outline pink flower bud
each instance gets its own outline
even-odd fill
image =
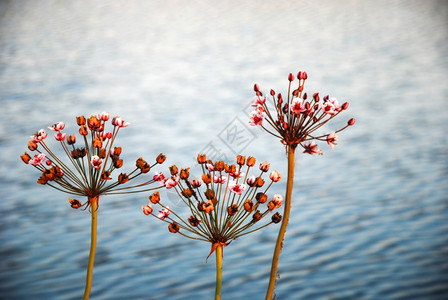
[[[41,153],[42,154],[36,154],[33,159],[30,160],[29,163],[34,166],[36,166],[42,164],[45,160],[45,154]]]
[[[97,170],[101,168],[102,164],[102,160],[99,156],[95,155],[93,156],[92,157],[90,163],[93,168],[97,169]]]
[[[107,121],[109,120],[110,114],[109,112],[104,112],[98,115],[98,119],[103,121]]]
[[[190,184],[191,184],[193,188],[197,188],[201,186],[201,184],[202,184],[200,179],[198,178],[194,178],[196,179],[190,180]]]
[[[59,131],[65,128],[65,124],[63,122],[59,122],[54,124],[50,127],[48,127],[50,130],[55,131]]]
[[[273,182],[279,182],[277,181],[281,180],[282,176],[281,175],[278,171],[275,171],[271,172],[271,173],[269,177]]]
[[[57,132],[59,133],[55,134],[55,138],[57,141],[61,141],[65,140],[66,136],[66,134],[65,133]]]
[[[348,108],[349,104],[350,103],[347,102],[343,103],[343,105],[341,107],[342,110],[346,110]]]
[[[348,125],[351,126],[353,126],[355,124],[355,120],[356,119],[352,118],[348,121]]]

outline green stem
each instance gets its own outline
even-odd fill
[[[222,245],[218,245],[215,252],[216,252],[216,279],[215,296],[215,300],[217,300],[221,299],[222,279],[222,272],[223,252],[223,247]]]
[[[94,265],[95,254],[96,250],[97,236],[97,223],[98,201],[98,197],[90,198],[89,196],[89,201],[91,204],[91,217],[92,215],[91,224],[91,240],[90,251],[87,269],[86,281],[85,292],[84,290],[83,300],[89,299],[92,282],[92,276]]]
[[[295,146],[288,146],[288,171],[287,182],[286,195],[284,203],[284,210],[282,223],[279,231],[277,240],[273,256],[270,275],[270,279],[266,296],[265,300],[271,300],[274,290],[276,282],[277,275],[278,263],[281,251],[283,246],[283,242],[286,231],[288,224],[290,212],[291,202],[291,198],[293,186],[294,173],[295,159]]]

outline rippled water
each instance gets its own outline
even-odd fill
[[[324,157],[298,155],[292,215],[280,263],[277,290],[278,299],[446,299],[448,295],[448,120],[447,97],[448,5],[446,1],[188,1],[65,1],[1,1],[0,6],[0,148],[2,154],[0,190],[0,299],[79,299],[82,295],[89,242],[89,213],[70,209],[65,195],[35,183],[39,174],[19,161],[29,136],[37,130],[62,119],[67,123],[67,132],[75,130],[74,116],[94,114],[106,110],[132,123],[119,138],[128,165],[140,155],[150,158],[163,151],[168,155],[167,164],[190,165],[197,153],[211,144],[229,159],[234,155],[225,130],[235,122],[247,122],[245,112],[252,95],[252,85],[257,82],[266,90],[285,91],[287,73],[305,69],[309,75],[306,91],[336,96],[351,103],[345,118],[355,116],[358,124],[341,134],[337,148],[333,151],[323,145]],[[99,219],[98,253],[92,292],[92,299],[211,299],[214,291],[214,260],[204,263],[210,246],[168,233],[164,225],[143,215],[139,208],[147,199],[143,196],[103,197]],[[260,299],[264,297],[277,228],[271,225],[265,230],[233,242],[224,252],[223,299]],[[251,140],[241,153],[270,161],[273,168],[286,173],[286,160],[282,146],[260,131],[252,129],[247,135]],[[284,192],[282,184],[272,192]],[[333,126],[346,122],[343,117]]]

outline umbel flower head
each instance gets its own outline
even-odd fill
[[[21,156],[23,162],[31,165],[40,171],[41,175],[37,181],[40,184],[49,186],[72,195],[86,196],[88,201],[83,204],[77,199],[69,199],[69,202],[74,209],[86,205],[86,209],[92,205],[91,201],[98,201],[99,195],[117,194],[148,191],[153,189],[146,186],[157,181],[152,178],[134,185],[124,186],[128,182],[148,172],[154,165],[163,163],[165,156],[161,153],[152,165],[141,158],[137,159],[135,169],[128,173],[118,171],[123,165],[123,161],[120,156],[122,151],[122,147],[114,147],[114,142],[120,129],[130,125],[119,117],[114,117],[111,121],[112,129],[108,131],[107,124],[110,117],[109,113],[96,114],[87,119],[83,116],[76,118],[79,129],[77,134],[68,135],[63,132],[65,125],[62,121],[48,127],[54,134],[54,138],[65,153],[66,159],[58,157],[46,141],[47,133],[43,128],[32,135],[27,147],[36,154],[31,155],[26,152]],[[120,172],[114,180],[111,176],[115,170]]]
[[[212,244],[210,256],[218,246],[225,246],[238,237],[248,234],[274,223],[280,223],[282,216],[277,212],[272,214],[268,222],[259,222],[265,217],[282,205],[283,196],[278,194],[268,199],[267,191],[273,183],[281,180],[281,175],[276,171],[271,172],[266,180],[271,180],[267,185],[263,177],[269,170],[270,165],[266,162],[260,164],[258,170],[254,170],[254,175],[249,175],[249,171],[254,167],[256,161],[254,157],[237,156],[237,163],[229,165],[221,161],[215,161],[207,160],[205,154],[200,154],[197,159],[202,169],[202,178],[190,178],[189,168],[179,170],[176,166],[170,167],[171,177],[161,180],[167,189],[174,189],[189,211],[187,216],[183,217],[172,209],[162,203],[158,192],[150,195],[148,205],[142,206],[143,214],[150,215],[169,224],[168,228],[170,232],[180,234],[189,238],[206,241]],[[158,214],[154,213],[152,205],[157,205],[161,207]]]
[[[303,153],[316,154],[322,154],[322,151],[318,149],[315,141],[325,141],[333,150],[338,138],[337,133],[355,124],[355,119],[351,118],[344,127],[337,130],[329,134],[319,135],[315,135],[314,132],[335,117],[348,108],[349,104],[346,102],[340,105],[337,99],[326,96],[320,99],[319,93],[314,93],[311,98],[303,92],[305,82],[308,76],[306,72],[298,72],[297,76],[298,82],[297,86],[294,90],[292,84],[295,79],[294,75],[290,73],[288,77],[289,85],[286,99],[281,93],[276,94],[274,90],[270,89],[270,97],[273,103],[272,109],[267,104],[267,99],[260,90],[258,84],[253,85],[256,96],[252,104],[256,109],[251,112],[249,124],[253,126],[261,126],[264,130],[280,139],[285,146],[296,148],[298,144],[304,148]]]

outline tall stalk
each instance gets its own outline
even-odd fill
[[[92,283],[92,276],[94,265],[95,255],[96,251],[97,235],[97,223],[98,201],[98,196],[93,198],[89,198],[89,202],[91,203],[91,241],[89,258],[88,262],[86,280],[85,291],[83,296],[83,300],[89,299]]]
[[[215,296],[215,300],[217,300],[221,299],[222,279],[222,273],[223,253],[223,247],[222,245],[218,245],[215,252],[216,252],[216,277]]]
[[[288,146],[288,171],[286,193],[284,205],[284,210],[282,223],[279,231],[277,240],[273,256],[270,275],[270,279],[266,296],[265,300],[271,300],[273,295],[276,282],[277,275],[278,263],[281,251],[283,246],[283,242],[286,231],[288,225],[290,212],[291,202],[291,198],[293,186],[294,173],[295,161],[295,151],[296,145],[292,146]]]

